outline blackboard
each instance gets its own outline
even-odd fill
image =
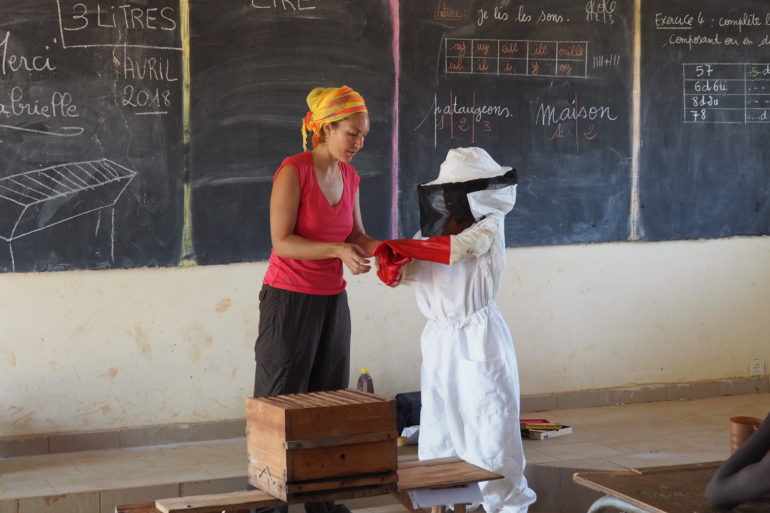
[[[416,185],[434,178],[449,148],[461,146],[483,146],[500,164],[514,166],[519,172],[518,201],[506,224],[507,245],[540,245],[627,240],[630,209],[631,49],[633,29],[633,1],[604,1],[572,2],[548,0],[534,2],[439,0],[401,0],[401,9],[400,182],[401,186],[400,207],[404,233],[411,236],[419,227]]]
[[[419,227],[416,185],[434,178],[449,148],[474,145],[486,148],[498,162],[518,168],[518,202],[505,224],[509,247],[639,240],[652,241],[770,234],[770,145],[766,145],[770,109],[770,9],[762,1],[642,0],[640,19],[635,19],[633,0],[543,0],[531,3],[502,0],[135,0],[118,4],[95,0],[0,0],[0,272],[222,264],[263,260],[270,253],[269,196],[273,174],[284,157],[301,152],[300,128],[306,94],[314,87],[348,84],[365,95],[373,124],[365,148],[353,161],[361,177],[361,205],[367,232],[379,238],[412,236]],[[638,20],[641,51],[632,49]],[[640,83],[638,103],[634,103],[634,76]]]
[[[269,199],[272,178],[283,158],[302,152],[301,121],[307,111],[306,96],[315,87],[350,86],[365,96],[372,126],[364,148],[353,163],[361,177],[360,198],[366,231],[379,238],[388,237],[392,220],[392,183],[394,79],[393,26],[389,0],[285,1],[251,0],[227,3],[198,1],[191,4],[192,34],[192,170],[194,247],[197,262],[204,264],[262,260],[270,254]]]
[[[0,270],[8,272],[176,265],[179,259],[182,212],[181,62],[182,50],[178,3],[168,0],[121,5],[90,0],[26,0],[22,2],[5,0],[0,3],[0,254]]]
[[[770,4],[760,0],[719,1],[689,0],[685,1],[645,0],[642,13],[642,143],[640,157],[641,229],[646,240],[669,240],[770,234],[770,146],[767,142],[770,131]]]

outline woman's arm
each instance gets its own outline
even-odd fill
[[[356,244],[312,241],[295,234],[300,198],[300,185],[297,169],[292,165],[286,165],[278,173],[273,183],[270,202],[270,226],[272,246],[278,256],[300,260],[316,260],[330,258],[339,258],[354,275],[368,272],[370,268],[365,250]],[[360,212],[358,215],[360,224]]]
[[[355,195],[353,213],[353,228],[347,239],[347,242],[358,246],[365,251],[366,256],[372,256],[374,250],[381,241],[372,238],[366,234],[363,225],[362,217],[360,209],[359,195],[359,191],[357,190]]]
[[[770,494],[770,413],[755,433],[723,464],[707,485],[706,496],[709,502],[717,507],[728,508],[750,500],[762,498]]]

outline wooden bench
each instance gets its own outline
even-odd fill
[[[450,488],[502,478],[502,475],[485,470],[458,458],[446,458],[400,464],[398,471],[398,489],[392,493],[405,508],[411,512],[420,511],[413,508],[407,492],[419,490]],[[260,490],[254,490],[156,500],[155,503],[121,506],[115,508],[116,513],[211,513],[247,511],[251,508],[259,508],[283,506],[287,503]],[[361,489],[327,492],[310,497],[303,497],[302,502],[330,500],[341,500],[382,494]],[[465,513],[465,504],[455,504],[454,509],[455,513]],[[434,513],[443,513],[443,507],[435,507]]]
[[[709,505],[704,495],[707,484],[722,462],[712,462],[660,467],[655,467],[626,471],[602,472],[578,472],[573,475],[573,482],[605,494],[592,505],[588,512],[593,513],[623,511],[630,513],[716,513],[723,511]],[[730,510],[731,513],[767,513],[770,509],[770,498],[760,501],[753,501]]]

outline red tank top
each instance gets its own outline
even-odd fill
[[[339,162],[344,184],[343,194],[339,202],[332,207],[318,186],[311,152],[308,151],[285,159],[275,174],[274,179],[285,165],[290,164],[297,168],[300,185],[300,199],[294,233],[309,240],[327,242],[344,242],[352,231],[354,202],[360,179],[352,165]],[[336,258],[317,260],[299,260],[277,256],[273,250],[270,257],[264,283],[273,287],[308,294],[330,295],[341,293],[347,284],[343,278],[343,265],[341,260]]]

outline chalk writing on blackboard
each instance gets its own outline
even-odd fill
[[[503,105],[480,102],[477,91],[472,92],[468,101],[457,96],[450,88],[446,96],[442,96],[446,101],[440,100],[438,95],[434,95],[434,100],[428,115],[415,127],[416,131],[432,116],[434,124],[434,148],[438,146],[439,135],[458,144],[477,144],[480,135],[497,131],[499,120],[510,118],[511,114],[509,107]]]
[[[11,31],[7,31],[5,36],[0,43],[0,53],[2,57],[2,75],[6,76],[11,73],[16,72],[21,70],[32,73],[39,72],[48,72],[56,70],[56,66],[51,61],[49,56],[39,55],[20,55],[13,52],[10,45],[11,37]],[[44,48],[50,50],[49,45]]]
[[[607,105],[581,105],[578,101],[577,95],[572,100],[569,106],[560,108],[550,105],[540,104],[536,118],[536,125],[547,126],[555,125],[563,122],[585,120],[592,121],[605,119],[611,121],[617,120],[618,116],[612,112],[612,108]]]
[[[64,49],[81,48],[121,48],[123,51],[113,51],[112,59],[118,80],[114,86],[115,101],[118,106],[138,116],[165,115],[178,101],[175,97],[178,89],[169,86],[179,80],[177,69],[178,57],[170,57],[168,51],[179,52],[183,50],[181,43],[179,13],[170,0],[165,0],[152,7],[123,4],[117,5],[97,0],[78,1],[68,0],[57,0],[61,44]]]
[[[438,95],[434,96],[432,111],[434,126],[434,148],[438,146],[439,139],[447,139],[456,144],[479,144],[481,138],[499,132],[499,124],[512,117],[510,108],[505,105],[481,102],[477,91],[472,91],[468,99],[459,96],[449,89],[444,102]],[[553,140],[574,137],[576,150],[581,150],[581,141],[595,141],[600,135],[600,122],[615,122],[620,118],[610,105],[597,104],[583,105],[576,94],[568,105],[539,104],[533,125],[549,128],[548,139]],[[414,129],[418,129],[427,121],[427,116]]]
[[[621,63],[621,55],[613,53],[607,53],[609,54],[596,55],[591,58],[592,64],[592,69],[613,68],[618,68]]]
[[[135,47],[151,49],[164,49],[183,51],[176,36],[179,29],[179,15],[175,5],[151,7],[125,3],[118,5],[102,0],[57,0],[59,23],[62,47],[69,48],[112,47]]]
[[[0,179],[0,238],[8,243],[12,268],[15,272],[16,264],[13,253],[13,242],[20,238],[84,215],[114,206],[136,173],[110,160],[104,159],[95,161],[75,162],[20,173]],[[114,210],[112,214],[111,238],[112,244],[111,255],[114,260]]]
[[[120,83],[116,91],[116,95],[119,105],[137,115],[166,115],[177,100],[176,95],[179,87],[172,87],[179,79],[176,62],[167,56],[148,55],[146,50],[139,51],[129,48],[123,48],[122,57],[116,65],[116,70]]]
[[[508,12],[509,1],[501,0],[498,5],[478,9],[475,15],[476,25],[482,26],[490,22],[503,23],[507,22],[531,24],[565,24],[578,20],[573,20],[568,16],[553,10],[542,8],[531,10],[523,3],[519,4],[514,12]],[[611,25],[615,23],[617,16],[616,11],[618,2],[614,0],[586,0],[584,22],[591,23]]]
[[[80,116],[78,107],[74,102],[72,94],[64,90],[55,90],[42,96],[42,92],[37,92],[38,96],[34,97],[19,86],[13,86],[0,96],[0,119],[12,121],[21,120],[34,124],[31,126],[20,126],[9,123],[0,123],[0,129],[62,137],[77,136],[83,132],[83,128],[78,126],[52,127],[47,126],[49,121],[65,120],[69,123]],[[18,53],[13,42],[12,31],[7,31],[0,42],[0,55],[2,59],[0,70],[2,77],[10,77],[19,72],[34,76],[39,74],[51,76],[57,69],[50,56],[45,54],[50,50],[50,46],[46,45],[44,51],[26,54]]]
[[[671,46],[685,46],[691,51],[699,47],[758,47],[770,45],[770,36],[766,34],[755,35],[748,32],[754,29],[770,26],[770,13],[744,12],[734,16],[705,16],[702,10],[696,12],[672,14],[661,12],[655,12],[654,25],[656,30],[673,31],[665,43]],[[681,31],[690,31],[685,36]]]
[[[286,11],[297,11],[312,10],[316,9],[316,5],[312,5],[316,0],[251,0],[251,7],[259,9],[274,9]]]
[[[770,123],[770,63],[685,63],[683,68],[684,123]]]
[[[640,131],[644,144],[638,146],[640,224],[644,230],[644,239],[652,241],[767,235],[770,228],[770,210],[767,195],[769,146],[764,142],[770,117],[770,59],[767,52],[770,39],[770,3],[761,0],[699,1],[643,0],[641,8]]]
[[[600,134],[599,121],[613,122],[618,120],[619,116],[613,112],[611,106],[599,104],[584,105],[576,94],[567,107],[540,103],[535,120],[535,125],[553,128],[549,140],[553,141],[561,139],[574,138],[576,151],[581,151],[581,142],[598,140]]]
[[[468,15],[466,7],[453,5],[453,6],[448,5],[446,1],[442,0],[438,0],[433,15],[434,19],[441,21],[458,21],[467,19]]]
[[[0,116],[6,119],[22,118],[35,121],[46,121],[54,119],[66,119],[79,117],[77,106],[73,104],[72,95],[68,92],[54,91],[45,100],[39,99],[28,99],[21,87],[11,87],[7,97],[0,98]],[[7,124],[1,124],[2,128],[56,136],[69,136],[80,135],[83,131],[82,127],[42,128],[23,127]]]
[[[447,38],[444,45],[445,57],[445,72],[456,74],[489,74],[505,76],[573,77],[587,78],[588,41],[544,41],[481,39],[455,39]]]
[[[617,10],[617,1],[613,0],[588,0],[585,5],[585,11],[586,15],[585,20],[587,22],[602,24],[614,24],[617,17],[616,8]]]

